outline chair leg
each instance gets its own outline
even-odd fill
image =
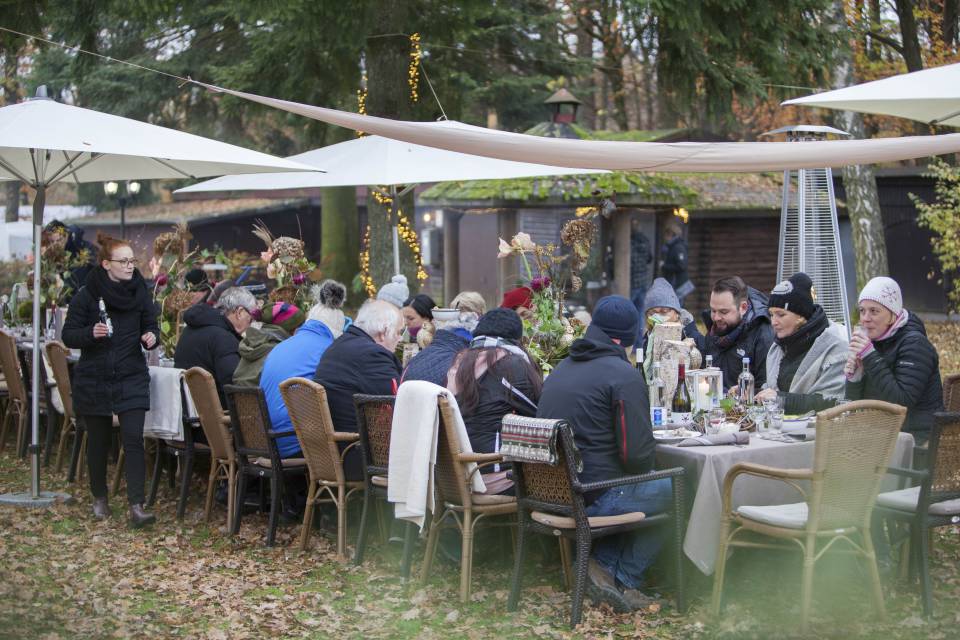
[[[366,546],[367,525],[370,506],[371,501],[374,499],[371,490],[371,486],[368,482],[364,492],[362,509],[356,547],[353,560],[353,565],[358,565],[362,564]]]
[[[228,531],[232,523],[236,508],[237,480],[238,480],[237,467],[236,463],[232,461],[226,465],[228,494],[227,503],[227,512],[226,527]]]
[[[426,583],[430,573],[438,541],[440,524],[442,521],[442,516],[433,515],[427,540],[420,578],[421,583]]]
[[[187,504],[192,476],[194,457],[188,449],[184,456],[181,478],[181,483],[177,507],[177,520],[183,520]],[[212,460],[211,464],[215,464]]]
[[[522,514],[518,514],[517,538],[514,563],[514,569],[507,604],[507,611],[516,611],[518,604],[521,585],[522,573],[525,551],[525,532],[524,519]],[[563,543],[564,538],[561,538],[561,559],[564,563],[565,549]],[[569,552],[569,545],[565,550]]]
[[[402,579],[406,582],[410,579],[411,566],[414,538],[416,534],[415,525],[411,522],[407,522],[405,526],[403,555],[401,565],[401,573]]]
[[[711,614],[715,617],[720,615],[722,596],[729,545],[731,521],[728,517],[722,517],[721,524],[720,543],[715,568],[711,604]]]
[[[463,513],[462,538],[461,565],[460,592],[460,599],[461,603],[467,603],[469,600],[471,581],[473,546],[474,522],[472,512],[468,507]]]
[[[48,467],[50,462],[53,445],[55,438],[57,421],[55,412],[52,405],[48,405],[47,424],[47,430],[45,436],[43,462],[43,466]]]
[[[25,458],[27,453],[27,446],[29,443],[29,439],[27,435],[29,426],[29,416],[24,407],[19,415],[18,424],[17,449],[17,455],[21,458]]]
[[[317,483],[312,478],[308,481],[310,483],[304,515],[304,519],[301,533],[300,546],[300,551],[306,551],[308,547],[313,521],[317,487]]]
[[[571,547],[569,538],[561,536],[558,539],[564,584],[564,588],[569,592],[573,587],[573,581],[571,565],[572,555]]]
[[[2,452],[5,447],[6,443],[8,429],[13,417],[13,405],[12,401],[8,401],[3,415],[2,424],[0,427],[0,452]]]
[[[111,495],[115,495],[119,493],[121,479],[125,462],[125,454],[123,448],[121,447],[117,460],[112,485]]]
[[[266,544],[267,547],[272,547],[275,541],[275,538],[280,499],[279,486],[280,484],[278,475],[274,473],[270,477],[270,485],[271,497]]]
[[[579,533],[576,543],[577,551],[571,609],[571,628],[575,627],[581,622],[583,600],[585,592],[589,558],[591,546],[591,541],[589,537]]]
[[[337,498],[337,551],[338,559],[342,561],[346,560],[345,554],[346,538],[346,520],[347,516],[346,493],[345,485],[338,485]]]
[[[61,426],[61,431],[58,443],[55,465],[55,470],[58,474],[62,471],[63,455],[66,448],[67,441],[72,431],[76,439],[76,431],[74,425],[65,416]]]
[[[211,467],[208,479],[208,485],[206,495],[204,513],[204,521],[209,523],[211,515],[215,488],[220,469],[223,468],[222,463],[215,459],[211,459]]]
[[[164,457],[164,444],[158,441],[155,457],[149,494],[147,498],[147,506],[152,506],[155,502],[161,478],[161,474]]]
[[[812,599],[813,577],[815,565],[816,549],[816,537],[813,535],[808,535],[804,545],[804,552],[802,576],[801,589],[801,633],[805,635],[808,631],[809,617]],[[873,567],[876,568],[875,557]],[[869,538],[869,534],[865,537]]]
[[[248,476],[241,468],[238,472],[238,491],[237,489],[232,522],[230,522],[230,531],[232,535],[236,535],[239,531],[240,527],[243,508],[246,498],[247,481]]]
[[[930,573],[930,541],[928,528],[922,523],[917,527],[918,531],[917,540],[919,548],[919,552],[918,567],[924,614],[927,618],[932,617],[932,587]]]

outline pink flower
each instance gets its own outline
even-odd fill
[[[260,256],[262,261],[268,264],[272,262],[274,255],[273,250],[269,250],[261,252]]]
[[[523,232],[519,232],[513,237],[511,244],[514,248],[520,251],[531,251],[535,249],[536,245],[529,234]]]
[[[159,276],[161,269],[161,261],[159,257],[153,256],[149,262],[149,268],[151,273],[155,276]]]
[[[513,253],[513,247],[500,237],[499,241],[498,254],[498,258],[503,258],[507,257]]]
[[[161,274],[156,277],[155,285],[161,287],[167,285],[168,281],[168,274]]]
[[[277,271],[276,267],[273,263],[269,263],[266,270],[267,277],[274,280],[277,276]]]
[[[532,279],[530,283],[530,287],[534,292],[538,292],[542,291],[547,288],[551,285],[551,279],[547,276],[543,276]]]
[[[34,265],[34,255],[31,251],[31,253],[28,253],[25,259],[26,263],[30,265]]]
[[[292,280],[293,284],[300,286],[306,282],[306,278],[305,274],[301,273],[297,273],[297,274],[293,276]]]

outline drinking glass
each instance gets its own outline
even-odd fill
[[[770,433],[777,434],[781,433],[782,429],[784,414],[784,396],[777,395],[764,403],[765,410],[767,415],[768,429]]]
[[[722,408],[714,408],[709,411],[707,415],[707,433],[711,435],[719,433],[720,427],[725,420],[726,415]]]

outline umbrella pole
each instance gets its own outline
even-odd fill
[[[31,466],[31,497],[36,501],[40,496],[39,440],[40,354],[40,337],[41,311],[40,306],[42,235],[43,215],[45,206],[46,184],[38,184],[33,204],[34,248],[33,290],[33,336],[31,390],[32,388],[31,409],[31,417],[32,431],[30,448]]]
[[[393,247],[394,274],[400,274],[399,237],[399,233],[398,229],[399,223],[399,206],[397,190],[395,185],[391,185],[391,219]]]

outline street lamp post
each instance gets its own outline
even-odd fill
[[[120,194],[120,186],[118,182],[114,181],[104,182],[104,191],[107,196],[117,198],[120,208],[121,238],[126,239],[125,218],[125,210],[127,203],[139,193],[141,186],[138,181],[133,181],[125,182],[124,192]]]

